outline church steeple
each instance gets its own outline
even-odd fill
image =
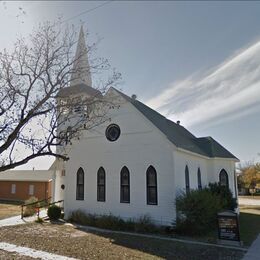
[[[73,71],[74,71],[71,77],[71,81],[70,86],[73,86],[81,84],[87,85],[88,87],[92,87],[92,82],[90,68],[88,60],[87,46],[86,45],[84,33],[83,26],[81,26],[80,31],[77,47],[74,64],[73,65]]]

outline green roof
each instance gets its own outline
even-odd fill
[[[207,153],[209,157],[229,158],[233,158],[238,159],[231,153],[215,140],[211,137],[203,137],[199,138],[196,138],[196,141],[199,146]]]
[[[135,99],[133,99],[121,92],[116,89],[115,90],[135,107],[139,111],[157,127],[161,132],[165,134],[168,139],[175,145],[178,147],[189,151],[195,153],[208,157],[215,158],[213,157],[224,158],[230,158],[238,160],[235,156],[226,149],[211,137],[204,137],[198,138],[191,133],[184,127],[166,118],[159,113],[147,106],[141,102]]]

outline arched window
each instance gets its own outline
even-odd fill
[[[97,201],[105,201],[105,182],[106,184],[105,177],[105,171],[103,167],[100,167],[97,173]]]
[[[202,188],[201,174],[200,168],[199,166],[197,173],[198,185],[198,189],[201,190]]]
[[[80,167],[77,172],[77,181],[76,185],[77,183],[76,190],[76,200],[84,200],[84,172],[82,168]]]
[[[157,191],[157,174],[155,169],[153,166],[149,166],[149,167],[146,172],[147,186],[147,204],[152,205],[156,205],[158,204]]]
[[[186,192],[189,192],[190,191],[190,187],[189,174],[189,170],[187,165],[186,164],[185,171],[185,182]]]
[[[120,201],[122,203],[130,203],[130,174],[128,168],[124,166],[121,171],[120,176],[120,184],[121,188]]]
[[[223,169],[222,169],[219,174],[219,182],[221,186],[224,186],[229,187],[229,183],[228,176],[227,172]]]

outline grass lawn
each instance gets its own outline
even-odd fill
[[[21,209],[19,205],[15,204],[6,203],[1,201],[0,204],[0,220],[6,218],[13,216],[15,216],[21,214]]]
[[[248,206],[246,207],[240,207],[240,214],[239,218],[240,228],[240,237],[246,247],[250,246],[252,243],[256,238],[260,232],[260,207],[256,206]],[[186,239],[191,239],[203,241],[213,243],[217,243],[217,237],[218,239],[217,230],[214,230],[204,236],[196,236],[188,238]]]
[[[241,239],[244,243],[247,246],[251,245],[251,243],[255,240],[257,236],[260,232],[260,207],[241,207],[240,212],[241,210],[240,217],[240,227]]]
[[[24,246],[57,254],[83,259],[169,259],[205,259],[230,259],[234,260],[243,258],[244,253],[240,251],[208,246],[194,245],[151,238],[144,238],[135,236],[131,236],[123,234],[114,234],[98,232],[86,231],[78,229],[70,225],[62,225],[46,223],[42,224],[31,223],[29,224],[11,227],[4,227],[0,228],[0,236],[2,241],[12,243],[17,245]]]

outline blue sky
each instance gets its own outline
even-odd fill
[[[243,161],[252,160],[259,161],[260,143],[260,37],[260,2],[189,2],[151,1],[138,2],[113,1],[107,3],[103,6],[69,21],[78,26],[82,21],[90,33],[89,42],[93,42],[99,37],[103,37],[96,55],[108,58],[112,66],[122,73],[124,83],[120,86],[124,92],[130,95],[135,93],[139,99],[173,120],[180,120],[182,124],[197,136],[212,136]],[[0,26],[1,39],[0,49],[10,46],[19,34],[28,34],[38,22],[55,19],[58,15],[62,15],[65,20],[85,11],[100,5],[105,2],[79,2],[75,1],[29,2],[0,2],[0,22],[9,26]],[[27,167],[46,168],[46,159],[30,163]]]

